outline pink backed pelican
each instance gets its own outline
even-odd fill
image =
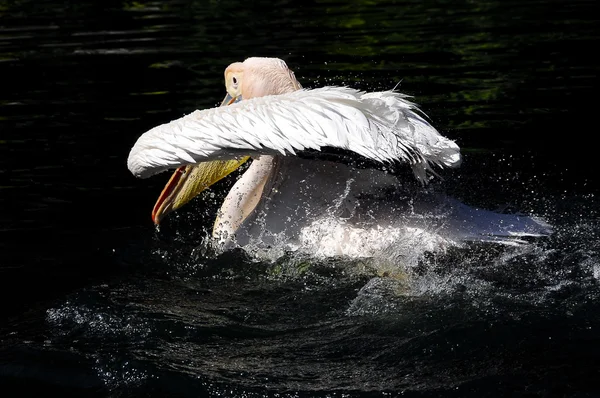
[[[438,133],[406,96],[393,90],[367,93],[346,87],[328,87],[304,90],[284,61],[274,58],[249,58],[244,61],[231,64],[225,71],[226,96],[220,107],[195,111],[181,118],[151,129],[139,138],[129,153],[128,168],[135,176],[144,178],[169,169],[176,169],[154,207],[152,218],[157,225],[164,216],[182,206],[203,190],[230,173],[250,158],[252,163],[228,193],[217,215],[212,234],[215,245],[222,248],[260,244],[286,243],[292,249],[307,242],[324,255],[369,256],[379,246],[393,244],[395,230],[427,235],[431,241],[492,241],[512,244],[522,242],[522,237],[547,235],[548,225],[531,217],[497,213],[469,207],[453,199],[421,190],[438,169],[458,167],[461,162],[460,149],[456,143]],[[423,184],[404,184],[395,176],[378,169],[358,168],[340,162],[297,156],[308,150],[319,151],[325,148],[338,148],[382,164],[404,163],[411,166],[414,177]]]

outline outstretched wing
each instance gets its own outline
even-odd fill
[[[219,159],[227,159],[265,154],[295,155],[297,151],[308,149],[319,150],[324,147],[342,148],[379,162],[401,161],[411,164],[418,179],[425,182],[428,171],[432,171],[432,165],[443,167],[457,167],[461,160],[459,147],[452,141],[442,136],[419,113],[415,105],[407,100],[405,95],[392,91],[366,93],[343,87],[326,87],[312,90],[303,89],[287,94],[250,99],[228,106],[193,112],[181,118],[154,128],[142,135],[131,150],[128,160],[128,168],[134,175],[144,178],[162,171],[184,165]]]

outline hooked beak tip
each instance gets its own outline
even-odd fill
[[[159,215],[154,212],[152,214],[152,220],[155,225],[158,226],[161,220],[161,217]]]
[[[152,219],[155,225],[159,225],[164,216],[172,210],[174,197],[178,193],[186,179],[187,175],[187,169],[192,166],[180,166],[173,174],[165,187],[161,193],[152,211]]]

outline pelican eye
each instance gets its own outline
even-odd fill
[[[232,79],[233,84],[236,85],[237,85],[238,81],[236,77],[234,76]]]

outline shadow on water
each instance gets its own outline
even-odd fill
[[[3,320],[0,326],[0,379],[7,390],[56,392],[62,395],[133,396],[361,396],[403,393],[409,396],[477,396],[494,395],[593,396],[599,392],[593,382],[597,377],[598,337],[598,215],[592,106],[597,87],[597,5],[588,1],[407,1],[254,2],[251,8],[233,1],[103,2],[1,1],[0,6],[0,282]],[[156,231],[148,215],[167,176],[138,181],[128,173],[125,162],[130,147],[143,131],[194,110],[214,106],[223,96],[222,71],[227,64],[255,55],[285,58],[304,86],[347,85],[367,90],[398,88],[416,98],[438,129],[463,147],[464,163],[461,169],[444,173],[444,188],[461,200],[481,207],[531,212],[547,217],[557,228],[552,237],[521,248],[465,247],[423,256],[417,267],[377,260],[315,259],[292,255],[264,263],[237,252],[210,257],[197,246],[207,234],[227,181],[191,204]]]

